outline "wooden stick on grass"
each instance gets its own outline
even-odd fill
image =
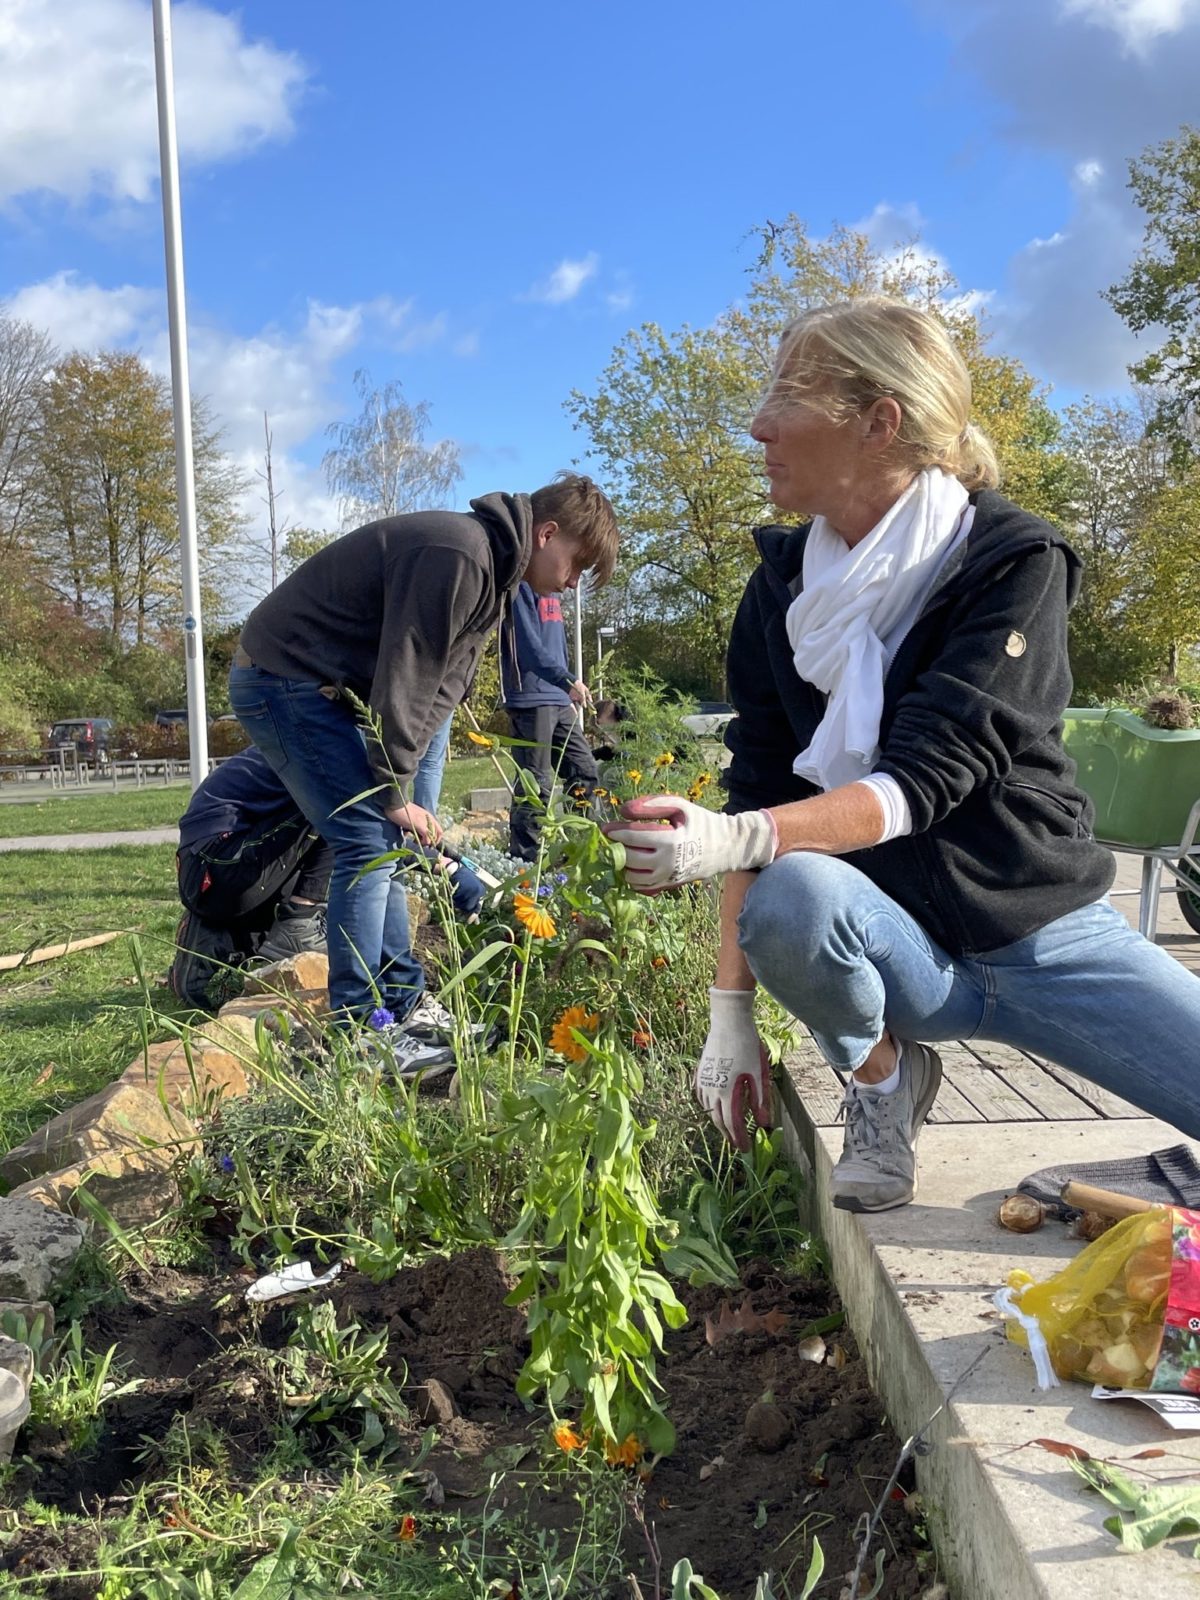
[[[12,955],[0,956],[0,971],[10,971],[60,958],[70,953],[103,945],[121,937],[121,932],[117,931],[91,936],[54,945]]]

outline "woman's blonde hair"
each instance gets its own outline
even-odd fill
[[[834,421],[843,421],[885,395],[896,399],[903,415],[894,446],[914,470],[936,465],[959,479],[968,490],[996,486],[1000,476],[994,448],[984,432],[969,421],[972,395],[970,373],[943,325],[930,314],[888,297],[872,296],[812,309],[795,318],[784,331],[765,405],[803,404],[815,407]]]

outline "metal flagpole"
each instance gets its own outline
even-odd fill
[[[203,639],[197,547],[193,456],[175,113],[170,14],[170,0],[153,0],[153,23],[171,363],[182,580],[190,764],[192,789],[197,788],[208,773],[207,715],[203,665]]]

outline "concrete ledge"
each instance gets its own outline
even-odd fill
[[[999,1202],[1028,1173],[1053,1162],[1126,1157],[1180,1142],[1178,1131],[1156,1121],[941,1125],[926,1127],[921,1140],[921,1192],[912,1206],[870,1217],[835,1210],[828,1201],[828,1175],[841,1147],[841,1130],[814,1128],[790,1079],[780,1082],[786,1147],[808,1176],[809,1225],[826,1241],[832,1272],[875,1385],[903,1439],[925,1424],[978,1355],[981,1361],[926,1433],[933,1449],[917,1462],[918,1479],[946,1575],[960,1600],[1096,1600],[1097,1596],[1196,1600],[1195,1536],[1135,1556],[1125,1552],[1101,1524],[1113,1508],[1086,1490],[1065,1461],[1028,1443],[1042,1436],[1078,1445],[1094,1456],[1121,1459],[1154,1445],[1170,1452],[1164,1459],[1125,1465],[1148,1478],[1200,1475],[1200,1434],[1175,1434],[1134,1402],[1094,1402],[1086,1385],[1072,1384],[1041,1394],[1027,1353],[1005,1339],[989,1298],[1013,1267],[1024,1266],[1040,1281],[1084,1247],[1055,1221],[1024,1237],[1005,1232],[994,1219]]]

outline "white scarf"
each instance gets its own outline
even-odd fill
[[[865,538],[850,548],[820,515],[811,524],[803,559],[803,589],[787,610],[786,624],[797,674],[829,696],[825,713],[808,748],[795,759],[793,771],[827,791],[871,774],[878,756],[886,654],[884,641],[933,582],[969,501],[961,481],[936,467],[924,469]]]

